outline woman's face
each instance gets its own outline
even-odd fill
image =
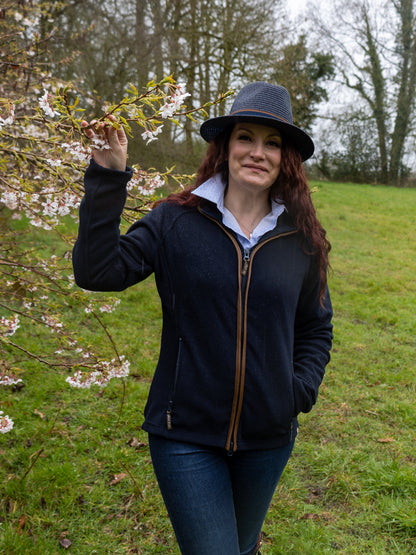
[[[229,186],[236,186],[246,188],[252,191],[269,189],[277,179],[280,171],[282,138],[277,130],[268,126],[257,124],[242,122],[235,125],[229,139],[228,152],[229,180]]]

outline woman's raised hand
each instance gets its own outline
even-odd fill
[[[102,139],[109,148],[93,147],[92,156],[96,163],[103,167],[121,171],[126,171],[127,151],[128,140],[123,128],[117,129],[110,124],[102,121],[98,123],[94,120],[89,123],[85,120],[80,124],[85,128],[85,133],[88,138],[92,140],[95,138]],[[115,116],[109,116],[110,120],[115,121]]]

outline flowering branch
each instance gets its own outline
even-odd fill
[[[131,364],[119,350],[106,323],[106,314],[116,309],[119,301],[75,288],[70,261],[73,242],[73,225],[83,194],[82,178],[93,148],[110,148],[105,142],[90,142],[81,123],[86,117],[89,95],[79,96],[74,84],[58,84],[47,71],[47,64],[40,63],[37,55],[55,31],[40,39],[41,3],[26,4],[24,15],[18,10],[7,10],[8,21],[1,20],[0,40],[3,55],[0,65],[3,77],[0,87],[0,255],[0,387],[23,385],[24,369],[16,368],[16,361],[22,358],[34,360],[51,368],[60,368],[72,373],[65,381],[75,388],[105,387],[113,378],[127,378]],[[114,104],[103,104],[102,111],[94,120],[122,128],[132,136],[132,124],[137,125],[146,144],[154,141],[168,128],[167,121],[180,125],[179,118],[193,118],[197,114],[205,116],[209,107],[223,101],[230,93],[196,108],[185,106],[189,96],[184,83],[177,83],[170,75],[157,82],[152,80],[140,93],[133,84],[129,85],[123,98]],[[164,185],[185,186],[192,176],[175,175],[172,168],[161,172],[134,166],[134,173],[127,190],[127,202],[123,218],[127,223],[148,210]],[[86,328],[96,324],[106,340],[97,354],[79,328],[79,321],[85,323]],[[13,429],[13,420],[0,411],[0,433],[6,433]],[[30,339],[32,335],[41,338],[34,346]],[[7,33],[1,34],[6,22]]]

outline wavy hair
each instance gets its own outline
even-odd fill
[[[320,299],[322,304],[327,282],[327,270],[329,266],[329,260],[328,256],[331,249],[331,245],[326,236],[326,232],[319,221],[313,204],[300,153],[290,143],[283,141],[280,171],[277,179],[271,188],[271,198],[277,200],[285,205],[294,222],[304,239],[304,249],[306,253],[317,257],[321,282]],[[231,129],[228,130],[209,143],[205,156],[202,161],[193,184],[181,192],[172,194],[156,203],[169,202],[187,206],[197,206],[201,199],[195,195],[191,195],[192,191],[208,179],[218,173],[222,174],[224,182],[228,182],[228,145]]]

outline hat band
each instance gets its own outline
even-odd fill
[[[272,113],[271,113],[264,111],[252,109],[245,109],[243,110],[239,110],[230,113],[230,117],[231,116],[239,115],[242,112],[253,112],[257,114],[260,114],[273,117],[273,118],[278,119],[286,123],[290,123],[289,121],[283,118]]]

